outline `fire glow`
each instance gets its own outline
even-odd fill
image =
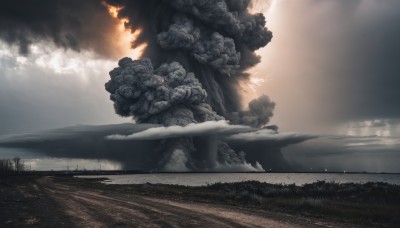
[[[128,29],[126,25],[129,24],[129,19],[125,18],[120,18],[119,19],[118,14],[122,7],[114,6],[110,5],[105,2],[103,2],[103,4],[107,9],[110,15],[111,16],[116,19],[119,20],[118,33],[118,37],[117,41],[120,46],[125,50],[126,50],[125,55],[129,56],[134,59],[139,59],[142,55],[144,50],[147,46],[147,44],[142,44],[132,49],[132,43],[133,45],[142,31],[141,29],[136,29],[138,30],[133,31],[130,29]]]

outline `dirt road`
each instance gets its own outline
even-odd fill
[[[237,206],[231,206],[210,201],[206,203],[178,197],[164,197],[158,193],[141,195],[140,191],[135,192],[124,186],[105,186],[94,181],[72,178],[37,177],[24,179],[12,184],[3,184],[0,188],[0,227],[72,227],[345,227],[349,225],[334,223],[329,223],[325,221],[292,215],[264,211],[252,208],[241,208]],[[180,194],[176,191],[175,196]]]
[[[295,227],[294,225],[255,215],[244,213],[230,209],[205,204],[193,203],[173,202],[169,200],[132,196],[133,195],[116,194],[94,190],[92,191],[77,189],[71,186],[53,182],[50,177],[44,177],[39,180],[40,186],[47,195],[55,199],[58,204],[65,206],[65,211],[75,226],[80,227],[108,227],[112,226],[127,227],[215,227]]]

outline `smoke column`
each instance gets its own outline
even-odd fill
[[[108,0],[106,4],[118,8],[118,18],[127,19],[126,26],[133,32],[140,31],[131,48],[146,44],[141,61],[124,58],[119,61],[119,66],[110,72],[110,81],[106,83],[106,90],[110,92],[116,113],[122,116],[131,116],[139,123],[153,123],[167,126],[176,125],[185,126],[189,124],[226,119],[232,123],[260,127],[266,125],[273,114],[275,104],[265,95],[249,103],[248,110],[241,110],[240,87],[238,83],[249,80],[249,74],[245,71],[260,62],[260,57],[255,54],[256,50],[267,45],[272,40],[272,33],[265,27],[266,21],[262,14],[250,14],[248,9],[251,4],[250,0],[149,0],[145,1],[137,0]],[[236,152],[230,148],[228,144],[211,137],[203,139],[193,138],[183,138],[165,141],[162,149],[166,152],[162,161],[168,168],[174,166],[174,161],[178,161],[177,167],[181,170],[213,170],[221,164],[229,165],[246,164],[245,155],[241,152]]]

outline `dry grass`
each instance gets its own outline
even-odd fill
[[[171,185],[156,185],[152,184],[132,185],[107,185],[95,182],[99,180],[83,180],[75,178],[59,178],[55,181],[67,182],[80,187],[106,189],[121,193],[163,198],[174,200],[187,200],[196,202],[217,203],[248,208],[255,208],[267,211],[297,215],[309,218],[320,218],[359,224],[362,226],[371,226],[375,227],[386,226],[392,227],[400,224],[400,186],[381,183],[353,184],[354,183],[343,184],[324,182],[318,182],[302,186],[290,185],[277,185],[257,182],[253,181],[237,183],[223,183],[215,184],[203,187],[194,187]]]

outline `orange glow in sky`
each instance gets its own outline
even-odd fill
[[[114,18],[119,20],[118,33],[117,37],[118,37],[116,41],[120,47],[124,50],[124,55],[131,57],[133,59],[139,59],[142,55],[144,50],[147,46],[147,44],[143,44],[133,49],[131,44],[134,43],[142,31],[139,29],[133,31],[124,25],[129,23],[129,19],[125,18],[118,18],[118,13],[121,9],[121,7],[118,7],[110,5],[104,2],[103,1],[103,5],[107,8],[110,15]]]
[[[111,5],[106,4],[108,3],[103,2],[103,6],[104,4],[107,8],[110,15],[115,18],[118,18],[118,12],[121,8],[120,7],[116,7]]]

